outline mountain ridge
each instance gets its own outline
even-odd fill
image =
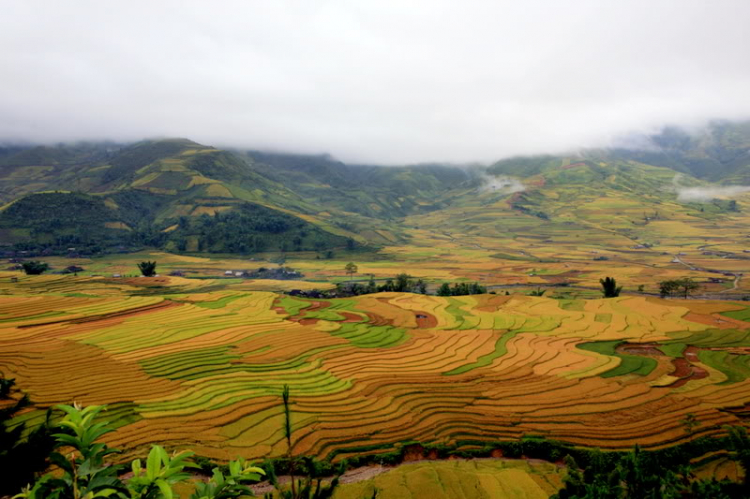
[[[358,246],[380,247],[407,243],[412,237],[411,220],[439,212],[449,226],[462,223],[451,210],[463,206],[504,217],[526,217],[531,225],[563,219],[589,227],[592,216],[574,211],[576,197],[591,203],[603,197],[623,197],[623,203],[655,210],[664,203],[690,216],[719,216],[728,206],[698,207],[678,200],[680,188],[707,186],[710,179],[728,185],[750,179],[750,125],[718,123],[707,133],[694,137],[671,128],[649,138],[659,149],[647,150],[608,149],[583,151],[576,155],[549,155],[509,158],[488,165],[459,166],[436,164],[405,166],[348,165],[328,155],[304,155],[221,149],[180,138],[141,141],[133,144],[87,143],[63,146],[6,147],[0,151],[0,242],[8,248],[49,249],[59,252],[70,246],[85,246],[94,252],[126,247],[150,246],[173,251],[243,253],[266,251],[326,251],[336,248],[351,249]],[[105,218],[92,223],[83,212],[95,204]],[[52,238],[54,231],[71,237]],[[87,234],[76,240],[75,232]]]

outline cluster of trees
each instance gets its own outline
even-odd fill
[[[456,283],[451,287],[448,283],[444,283],[438,288],[437,293],[438,296],[459,296],[481,294],[487,293],[487,288],[475,282],[471,283]]]
[[[643,452],[637,444],[633,452],[622,455],[592,451],[587,457],[588,464],[583,470],[572,456],[567,455],[564,460],[567,470],[563,488],[551,499],[649,499],[660,498],[671,499],[684,498],[707,499],[729,499],[737,497],[750,497],[750,473],[746,473],[742,484],[726,480],[722,481],[699,479],[693,474],[693,467],[689,461],[666,462],[658,453]],[[741,427],[727,427],[730,455],[744,470],[750,470],[750,440],[745,429]]]
[[[427,290],[426,283],[421,279],[415,279],[411,276],[405,273],[401,273],[392,279],[387,279],[385,283],[378,285],[372,276],[366,285],[352,282],[337,284],[337,295],[355,296],[380,292],[403,292],[423,294],[427,294]]]
[[[659,283],[660,294],[662,298],[669,296],[681,296],[686,299],[700,288],[700,286],[690,278],[686,277],[681,279],[671,280],[666,280]]]
[[[41,275],[50,268],[48,264],[44,262],[38,261],[25,261],[21,263],[22,268],[26,275]]]
[[[21,263],[22,268],[26,275],[39,275],[50,269],[50,267],[47,263],[39,261],[25,261]],[[156,268],[157,262],[153,261],[144,261],[137,264],[138,268],[143,276],[148,277],[156,276]],[[84,268],[72,265],[64,269],[61,273],[68,274],[76,274],[85,270]]]

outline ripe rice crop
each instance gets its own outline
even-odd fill
[[[729,409],[750,403],[750,324],[744,321],[742,304],[629,297],[604,300],[560,300],[544,297],[486,295],[444,298],[400,293],[382,293],[346,299],[312,300],[238,288],[232,283],[211,292],[177,280],[165,282],[163,290],[138,297],[130,284],[102,283],[100,278],[69,278],[86,290],[86,296],[71,295],[68,282],[56,275],[37,278],[28,277],[16,287],[0,283],[6,294],[0,297],[0,370],[28,391],[40,410],[58,403],[109,403],[118,429],[106,438],[131,454],[152,443],[197,450],[217,459],[279,455],[286,452],[281,423],[280,395],[283,384],[291,386],[294,451],[322,457],[352,455],[365,444],[387,449],[404,441],[451,442],[462,440],[488,441],[534,434],[607,449],[628,449],[637,442],[649,448],[669,445],[688,439],[680,421],[691,412],[701,421],[697,435],[716,435],[721,425],[741,422]],[[734,312],[737,327],[713,327],[710,321]],[[511,483],[543,488],[544,481],[515,477]],[[432,470],[428,482],[459,471]],[[507,486],[487,480],[486,486],[497,492]],[[408,481],[419,486],[421,474]]]

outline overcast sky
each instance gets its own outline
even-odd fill
[[[384,163],[492,161],[506,156],[604,145],[620,134],[652,130],[664,124],[698,125],[712,118],[750,119],[750,1],[746,0],[598,0],[438,1],[314,1],[59,1],[5,0],[0,11],[0,140],[54,141],[86,139],[134,140],[159,136],[185,136],[205,144],[331,154],[346,161]]]

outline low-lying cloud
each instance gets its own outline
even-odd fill
[[[679,173],[673,177],[671,185],[665,188],[666,191],[675,192],[677,195],[677,200],[683,202],[689,202],[708,203],[715,199],[720,198],[734,197],[745,193],[750,192],[750,186],[738,185],[725,186],[715,185],[698,185],[696,180]],[[684,185],[689,182],[694,185]]]
[[[691,187],[679,188],[677,191],[679,201],[688,202],[696,202],[705,203],[717,198],[734,197],[745,193],[750,192],[750,186],[716,186],[714,187]]]
[[[493,192],[503,194],[510,194],[525,191],[526,189],[525,185],[519,180],[515,178],[506,176],[494,176],[486,174],[481,176],[482,184],[480,188],[480,192]]]

